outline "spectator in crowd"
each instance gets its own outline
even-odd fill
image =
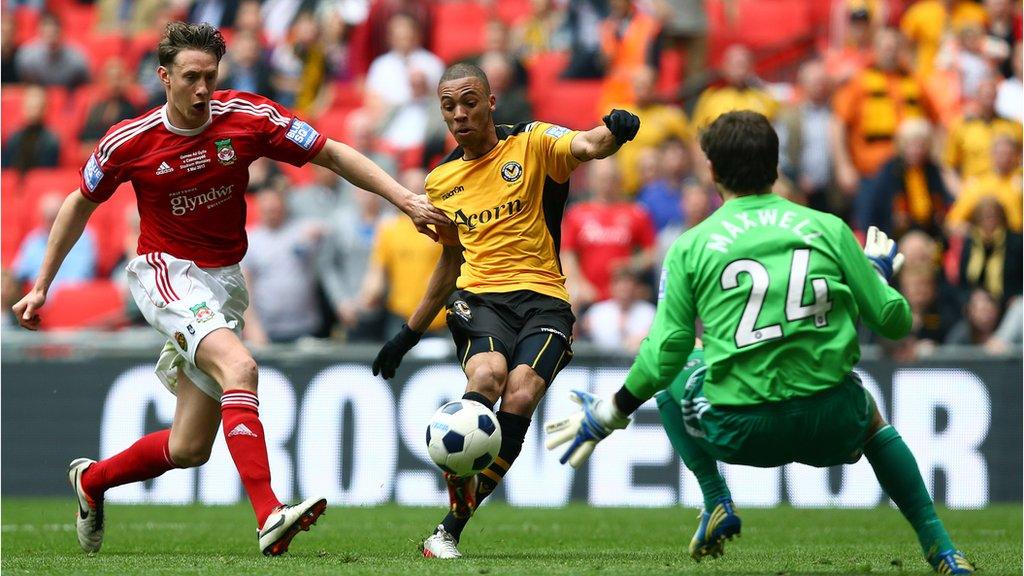
[[[520,57],[528,60],[537,55],[566,50],[569,46],[569,40],[564,28],[565,20],[565,13],[557,7],[554,0],[530,0],[531,10],[528,16],[517,23],[512,33],[514,50]]]
[[[320,36],[320,27],[311,12],[304,11],[299,13],[291,27],[287,37],[276,46],[270,57],[270,65],[273,71],[273,83],[278,102],[286,106],[293,107],[299,113],[308,113],[318,110],[323,104],[320,100],[330,72],[327,68],[327,60]]]
[[[496,108],[493,114],[495,123],[512,125],[533,120],[533,113],[532,106],[527,97],[526,89],[513,83],[514,71],[510,60],[504,54],[489,52],[480,58],[479,65],[487,77],[491,91],[496,99]]]
[[[592,79],[603,78],[605,74],[605,66],[601,43],[601,24],[609,13],[609,0],[576,0],[568,3],[565,10],[565,27],[568,33],[570,49],[570,59],[562,74],[562,78],[571,79]]]
[[[72,90],[89,81],[89,69],[87,60],[80,50],[67,44],[62,33],[62,24],[55,14],[47,12],[40,16],[38,38],[19,49],[15,61],[18,75],[21,81],[48,86],[61,86]]]
[[[722,58],[720,73],[722,84],[709,87],[702,93],[697,102],[693,114],[693,125],[699,129],[705,128],[720,115],[733,110],[751,110],[765,115],[769,120],[773,120],[777,112],[778,104],[774,99],[762,86],[762,82],[755,74],[753,64],[753,56],[750,50],[740,45],[734,45],[727,48]]]
[[[647,336],[655,315],[655,306],[644,298],[645,285],[642,278],[625,266],[621,266],[613,272],[609,298],[596,303],[585,312],[582,318],[582,332],[584,337],[595,344],[599,350],[631,355],[636,353],[642,340]]]
[[[799,86],[802,98],[796,105],[783,110],[775,124],[779,139],[780,171],[791,184],[799,200],[814,209],[829,212],[837,211],[838,199],[834,185],[833,168],[834,160],[830,144],[834,116],[830,105],[831,87],[824,63],[819,60],[811,60],[801,66],[798,75]]]
[[[167,7],[167,0],[95,0],[97,13],[96,30],[101,33],[125,34],[136,35],[163,28],[154,28],[153,23],[159,13]],[[184,17],[183,6],[177,8]]]
[[[695,180],[691,180],[683,186],[679,210],[683,218],[681,222],[669,225],[659,231],[656,238],[657,256],[657,264],[654,270],[660,270],[662,262],[669,249],[678,237],[688,230],[699,224],[713,212],[712,195],[701,183]]]
[[[1010,231],[1007,226],[1005,213],[999,202],[993,198],[986,198],[979,202],[973,213],[971,229],[963,244],[960,265],[960,277],[961,287],[965,290],[972,290],[978,288],[985,290],[1001,303],[1006,304],[1013,297],[1021,295],[1024,270],[1024,249],[1021,235]]]
[[[680,48],[685,58],[681,60],[682,69],[678,73],[682,83],[677,92],[684,100],[688,100],[690,94],[696,96],[705,85],[707,81],[708,16],[705,0],[660,0],[655,3],[655,12],[660,23],[660,32],[656,42],[660,50],[668,48]]]
[[[602,114],[615,105],[632,104],[637,100],[633,90],[635,74],[647,65],[649,55],[659,31],[658,21],[638,8],[632,0],[609,0],[610,11],[600,27],[602,53],[606,64],[606,71],[597,108]]]
[[[186,19],[188,22],[199,23],[205,22],[217,28],[233,27],[236,18],[239,5],[239,0],[192,0]]]
[[[424,278],[429,278],[442,251],[441,246],[418,232],[410,219],[402,216],[394,216],[382,221],[374,241],[360,300],[363,308],[370,310],[384,308],[386,312],[384,334],[396,333],[416,309],[427,288]],[[423,195],[426,172],[418,167],[402,171],[400,181],[406,188]],[[442,310],[428,327],[429,332],[439,331],[445,327],[445,316]]]
[[[944,37],[948,30],[958,29],[965,24],[972,23],[982,26],[986,23],[987,16],[984,7],[972,0],[917,0],[902,16],[900,27],[904,35],[912,42],[916,49],[914,69],[918,76],[924,78],[931,74],[935,66],[935,60]]]
[[[330,215],[323,244],[317,254],[316,269],[321,286],[336,317],[350,340],[382,340],[384,335],[380,314],[376,311],[368,311],[361,305],[359,297],[382,213],[379,197],[363,190],[353,188],[346,202],[339,202],[337,209]]]
[[[255,345],[293,342],[303,337],[313,336],[321,329],[323,322],[317,300],[317,280],[314,264],[321,234],[319,227],[290,218],[283,192],[266,188],[257,194],[261,223],[248,232],[249,249],[241,264],[251,296],[251,304],[246,313],[244,334],[249,342]]]
[[[38,206],[39,226],[30,232],[21,243],[13,265],[13,275],[19,283],[33,283],[41,268],[45,254],[49,234],[64,200],[64,195],[57,191],[50,191],[40,198]],[[51,285],[51,290],[63,284],[92,280],[96,273],[97,247],[92,231],[86,228],[81,237],[70,250]]]
[[[992,146],[992,170],[967,181],[947,216],[947,226],[955,233],[962,234],[966,232],[968,220],[979,202],[985,198],[996,198],[1002,206],[1007,218],[1008,227],[1012,232],[1020,233],[1022,229],[1022,212],[1024,212],[1024,201],[1022,197],[1021,144],[1011,136],[1001,133],[995,136]]]
[[[414,29],[421,31],[420,46],[432,46],[429,35],[432,28],[432,3],[419,0],[373,0],[369,6],[369,11],[365,21],[354,28],[350,42],[353,73],[358,77],[365,75],[373,61],[392,49],[390,36],[391,24],[394,17],[401,14],[412,19]]]
[[[985,351],[991,354],[1004,355],[1010,353],[1012,346],[1021,346],[1024,335],[1024,305],[1021,297],[1012,298],[994,334],[985,344]]]
[[[234,31],[235,35],[251,35],[257,39],[261,48],[266,47],[269,43],[264,33],[261,10],[260,0],[241,0],[237,8],[234,25]]]
[[[223,70],[223,76],[219,83],[222,88],[254,93],[278,100],[270,65],[263,51],[259,38],[255,33],[248,31],[236,33],[232,38],[230,46],[221,65]]]
[[[1011,78],[1014,74],[1011,55],[1014,45],[1020,41],[1022,32],[1021,17],[1019,10],[1019,2],[1013,2],[1009,0],[984,0],[984,6],[987,13],[987,27],[986,32],[990,42],[997,42],[1005,52],[1002,58],[996,60],[1000,75],[1004,78]]]
[[[1001,308],[999,302],[983,289],[975,289],[971,293],[965,306],[963,318],[951,329],[944,343],[955,345],[984,345],[995,333],[1001,318]]]
[[[944,218],[952,201],[943,181],[939,167],[931,158],[930,153],[933,131],[926,120],[914,118],[902,122],[897,134],[897,154],[882,167],[876,177],[871,180],[863,195],[857,199],[857,223],[862,230],[873,224],[897,240],[910,229],[920,229],[936,239],[944,238],[943,229]]]
[[[39,86],[29,86],[25,91],[22,104],[23,126],[9,135],[3,146],[0,163],[3,168],[12,168],[22,171],[43,167],[57,167],[60,157],[60,144],[57,135],[45,125],[45,113],[47,106],[46,90]]]
[[[835,171],[837,182],[845,195],[844,206],[861,190],[862,194],[884,163],[894,156],[896,131],[904,120],[910,118],[936,119],[933,106],[919,81],[901,65],[901,37],[897,31],[884,29],[875,34],[873,63],[847,82],[834,96],[833,103],[836,121],[833,126],[833,152],[835,156]],[[838,212],[845,216],[845,209]]]
[[[310,6],[302,0],[261,0],[260,13],[264,36],[270,45],[277,46],[287,43],[290,35],[295,33],[294,26],[303,12],[309,10]]]
[[[437,56],[422,48],[416,19],[403,13],[393,16],[388,27],[388,37],[391,50],[377,58],[371,65],[366,81],[365,104],[382,126],[381,138],[384,143],[397,150],[414,148],[423,144],[425,137],[427,117],[435,111],[433,107],[433,95],[445,66]]]
[[[658,149],[650,148],[647,157],[654,160],[653,178],[646,179],[637,196],[638,203],[645,208],[657,230],[681,223],[684,216],[680,201],[684,186],[696,181],[693,171],[691,145],[673,137],[665,140]]]
[[[655,233],[649,216],[643,208],[626,200],[622,192],[620,175],[617,162],[611,157],[591,162],[588,167],[588,183],[592,199],[574,205],[568,209],[563,222],[561,257],[574,306],[578,311],[590,304],[610,297],[611,272],[618,266],[627,264],[637,271],[650,271],[653,265]]]
[[[824,62],[826,72],[834,86],[839,86],[851,79],[870,64],[872,55],[873,21],[873,14],[868,2],[845,0],[838,0],[835,4],[841,7],[845,22],[845,29],[841,39],[827,49]]]
[[[16,65],[16,56],[19,49],[17,38],[15,17],[12,10],[4,10],[0,17],[0,84],[11,84],[20,82],[19,76]]]
[[[484,32],[484,52],[464,59],[468,62],[482,68],[482,63],[485,57],[492,56],[498,56],[503,58],[508,62],[511,69],[508,88],[526,90],[528,83],[528,71],[514,51],[511,38],[511,33],[507,24],[499,18],[490,18],[487,23]],[[493,80],[488,76],[489,81],[493,84]]]
[[[398,174],[397,162],[394,156],[382,150],[375,128],[375,123],[371,114],[366,108],[351,111],[346,117],[345,143],[360,151],[389,174]],[[342,184],[342,191],[347,192],[353,190],[354,186],[345,179]]]
[[[993,143],[997,135],[1008,135],[1020,144],[1024,134],[1024,130],[1019,122],[998,117],[995,111],[995,105],[998,87],[995,78],[990,78],[979,86],[973,108],[963,118],[959,119],[949,127],[945,150],[945,176],[952,190],[960,190],[961,180],[980,177],[993,171]]]
[[[644,149],[659,146],[667,140],[673,138],[685,143],[691,148],[695,147],[693,135],[685,114],[680,107],[659,103],[655,91],[655,86],[657,79],[657,70],[647,66],[642,66],[634,71],[632,79],[634,102],[613,103],[605,109],[623,108],[637,115],[641,122],[641,128],[631,144],[622,148],[615,156],[618,160],[625,193],[630,196],[635,195],[639,189],[640,181],[637,169],[638,158]]]
[[[921,230],[911,230],[899,239],[900,252],[905,255],[904,267],[928,269],[933,271],[938,301],[949,307],[945,312],[956,317],[959,306],[963,299],[963,293],[959,288],[951,284],[941,268],[943,258],[942,247],[938,241]]]
[[[958,306],[956,302],[944,302],[938,297],[937,272],[935,268],[927,266],[915,267],[904,266],[898,278],[899,290],[905,297],[910,307],[912,322],[910,334],[896,345],[895,358],[900,361],[910,361],[930,355],[936,346],[945,341],[947,335],[959,318]]]
[[[249,180],[246,193],[253,193],[268,188],[272,188],[278,190],[284,190],[288,183],[287,177],[281,171],[277,164],[273,161],[264,157],[258,159],[250,164],[249,169]]]
[[[1024,49],[1022,49],[1022,43],[1018,41],[1014,46],[1011,60],[1013,75],[999,83],[995,108],[1000,117],[1024,123],[1024,74],[1022,74],[1022,65],[1024,65]]]
[[[99,98],[88,110],[85,121],[78,135],[79,147],[79,164],[84,164],[90,153],[109,128],[119,121],[137,116],[138,108],[130,93],[131,85],[131,78],[128,74],[123,60],[117,56],[106,61],[103,67],[103,87]]]

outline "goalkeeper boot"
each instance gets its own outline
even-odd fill
[[[305,500],[299,504],[292,506],[284,505],[277,508],[267,517],[262,528],[258,532],[259,548],[264,555],[271,556],[278,556],[287,552],[291,541],[300,531],[308,531],[311,527],[324,512],[327,506],[326,499],[313,497]]]
[[[964,557],[963,553],[957,550],[951,549],[943,552],[929,555],[928,560],[934,571],[940,574],[947,575],[970,574],[975,574],[975,567]]]
[[[424,541],[421,550],[424,557],[428,558],[451,559],[461,558],[461,554],[457,548],[457,541],[455,537],[446,531],[443,525],[438,525],[434,533]]]
[[[444,472],[444,478],[447,485],[450,502],[450,509],[454,517],[461,520],[469,518],[474,512],[477,506],[477,499],[476,497],[478,482],[477,476],[459,477],[452,473]]]
[[[92,553],[100,551],[104,533],[104,515],[102,498],[95,499],[86,493],[82,486],[81,479],[85,472],[95,461],[85,458],[79,458],[72,461],[69,466],[68,473],[69,482],[76,495],[78,506],[78,511],[76,515],[76,525],[78,541],[83,551]]]
[[[704,510],[699,517],[700,524],[689,545],[689,555],[697,562],[707,556],[716,558],[724,554],[724,542],[740,535],[741,527],[741,519],[736,514],[732,500],[724,499],[719,501],[711,511]]]

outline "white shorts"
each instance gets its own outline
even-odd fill
[[[195,353],[203,338],[216,329],[227,328],[240,335],[244,323],[243,315],[250,301],[240,265],[217,268],[201,268],[191,261],[178,259],[165,253],[148,253],[132,259],[126,266],[128,282],[136,304],[149,324],[169,339],[157,360],[156,374],[172,393],[176,393],[178,368],[182,368],[187,377],[201,390],[219,402],[223,389],[215,380],[195,365]]]

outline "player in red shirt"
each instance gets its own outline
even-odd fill
[[[569,288],[575,305],[586,305],[609,298],[612,275],[615,268],[628,263],[639,269],[647,269],[653,265],[655,232],[650,216],[642,207],[621,198],[621,183],[617,164],[609,160],[599,160],[591,163],[587,178],[594,199],[573,206],[567,211],[563,224],[561,260],[567,276],[574,285]]]
[[[208,24],[169,23],[158,47],[158,74],[165,87],[168,104],[110,128],[82,170],[80,187],[66,198],[52,229],[44,262],[35,287],[12,308],[21,325],[35,331],[53,277],[99,203],[109,198],[123,181],[133,183],[142,225],[137,257],[126,265],[133,296],[149,323],[169,339],[157,363],[157,375],[177,397],[176,412],[170,429],[149,434],[122,452],[98,463],[83,457],[72,462],[68,475],[79,502],[77,522],[79,544],[87,552],[99,551],[103,536],[103,494],[110,487],[154,478],[173,468],[199,466],[208,460],[221,419],[224,436],[257,518],[259,548],[265,555],[283,554],[298,531],[309,529],[326,507],[326,499],[313,497],[295,506],[283,506],[272,491],[264,431],[258,415],[257,364],[239,338],[248,296],[238,264],[246,250],[244,194],[248,183],[248,165],[261,156],[300,165],[310,162],[329,168],[357,186],[385,197],[411,217],[419,230],[437,239],[429,225],[450,226],[449,220],[422,197],[409,192],[359,152],[325,137],[283,107],[261,96],[233,91],[216,91],[218,64],[226,49],[221,33]]]

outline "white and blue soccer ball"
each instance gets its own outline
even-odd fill
[[[484,470],[498,454],[501,443],[501,430],[494,413],[481,403],[464,399],[447,403],[441,406],[431,419],[426,432],[426,439],[428,452],[433,461],[443,470],[461,477],[470,476]]]

